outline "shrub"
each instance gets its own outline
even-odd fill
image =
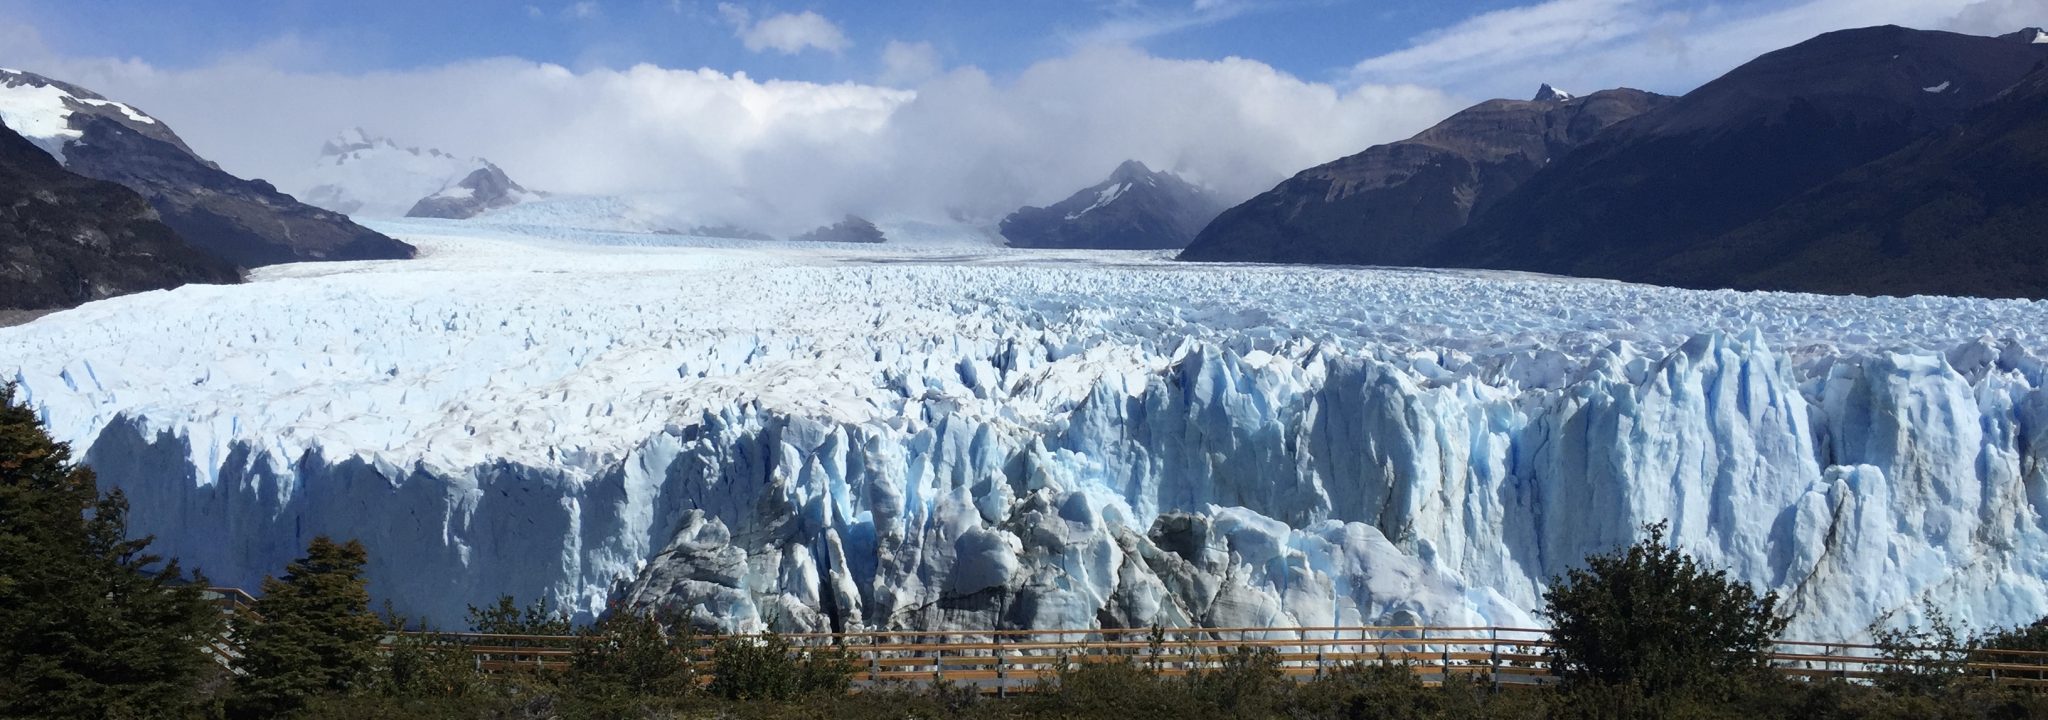
[[[1625,549],[1587,557],[1586,566],[1552,580],[1542,612],[1552,626],[1551,671],[1569,682],[1637,687],[1652,695],[1695,682],[1717,682],[1736,676],[1767,672],[1769,651],[1788,620],[1778,615],[1776,593],[1757,594],[1752,588],[1728,578],[1724,570],[1707,570],[1686,554],[1666,544],[1666,523],[1645,526],[1647,537]]]
[[[1233,715],[1265,715],[1291,685],[1282,670],[1279,658],[1271,648],[1243,646],[1219,656],[1216,667],[1189,673],[1187,685],[1195,697]]]
[[[784,701],[803,696],[826,693],[845,694],[855,671],[850,655],[842,648],[796,648],[781,636],[771,633],[763,636],[734,636],[721,639],[714,646],[711,666],[712,680],[709,688],[712,694],[727,700],[765,700]]]
[[[696,690],[696,675],[690,654],[697,642],[687,616],[614,608],[613,612],[577,633],[567,677],[569,687],[578,693],[599,698],[677,698]]]
[[[1875,680],[1877,686],[1898,695],[1933,696],[1944,694],[1969,676],[1968,664],[1981,645],[1981,641],[1956,625],[1938,608],[1928,608],[1926,627],[1917,626],[1884,628],[1873,624],[1871,631],[1879,656],[1888,661]]]

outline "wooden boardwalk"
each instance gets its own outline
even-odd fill
[[[1531,686],[1553,682],[1546,653],[1551,644],[1544,629],[1502,627],[1364,626],[1289,628],[1161,628],[969,631],[910,631],[791,634],[777,635],[800,652],[812,649],[842,650],[855,665],[855,688],[890,683],[924,684],[944,681],[996,693],[1029,692],[1056,677],[1062,668],[1089,663],[1134,663],[1167,676],[1219,667],[1227,655],[1246,647],[1270,650],[1285,675],[1306,680],[1358,664],[1403,665],[1431,684],[1455,675],[1495,686]],[[1782,640],[1771,655],[1772,668],[1785,675],[1814,679],[1869,680],[1887,671],[1928,662],[1887,658],[1876,645]],[[481,672],[565,670],[574,652],[574,636],[459,633],[407,633],[432,638],[472,654]],[[2048,652],[1974,650],[1925,653],[2001,683],[2048,686]],[[712,642],[730,637],[699,636],[698,645],[687,653],[692,662],[707,663]],[[223,589],[222,604],[246,607],[247,594]]]

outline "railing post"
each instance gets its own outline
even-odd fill
[[[1002,636],[999,631],[994,637],[994,655],[996,671],[997,693],[999,698],[1007,698],[1007,677],[1005,664],[1004,651],[1002,644]]]
[[[1319,643],[1316,647],[1316,665],[1314,677],[1321,679],[1325,673],[1324,667],[1325,663],[1325,646]],[[1300,634],[1304,642],[1308,641],[1308,631],[1304,630]]]
[[[1489,639],[1489,672],[1490,684],[1492,692],[1498,692],[1500,686],[1499,675],[1499,647],[1498,626],[1488,627]]]
[[[878,634],[870,636],[869,665],[869,684],[873,685],[879,683],[879,656],[881,652],[879,648],[883,641],[882,636]]]

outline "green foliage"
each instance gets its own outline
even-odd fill
[[[722,638],[714,645],[711,665],[712,679],[709,689],[713,695],[728,700],[788,700],[802,696],[825,693],[845,694],[855,669],[850,657],[843,648],[797,648],[781,636],[771,633],[763,636]]]
[[[392,639],[369,685],[379,693],[388,697],[466,699],[482,694],[484,682],[476,670],[476,656],[459,641],[434,633],[423,624],[411,623],[391,610],[387,603],[386,625]]]
[[[284,578],[265,578],[262,595],[254,604],[251,617],[236,623],[244,657],[239,666],[246,673],[238,678],[230,706],[235,716],[270,717],[294,711],[320,695],[352,693],[370,683],[380,662],[378,643],[385,633],[385,626],[368,608],[367,582],[362,575],[367,559],[363,545],[353,540],[339,545],[323,535],[312,540],[306,556],[288,565]]]
[[[697,643],[688,617],[615,608],[612,613],[578,632],[566,681],[576,692],[598,698],[676,698],[696,690],[696,673],[690,658]]]
[[[92,472],[71,462],[68,447],[49,438],[32,410],[16,402],[13,385],[0,386],[0,717],[132,718],[177,717],[193,704],[198,686],[213,667],[201,649],[221,632],[221,615],[202,595],[204,579],[196,576],[187,581],[177,563],[146,553],[150,538],[128,539],[126,529],[127,502],[118,490],[101,497]]]
[[[1586,566],[1554,579],[1545,594],[1544,615],[1552,626],[1551,670],[1568,682],[1637,687],[1650,696],[1691,684],[1768,671],[1767,654],[1788,620],[1778,615],[1776,593],[1758,594],[1751,588],[1728,578],[1723,570],[1707,570],[1686,554],[1665,544],[1665,522],[1645,527],[1648,537],[1624,549],[1587,558]]]
[[[537,600],[522,609],[512,596],[501,596],[494,604],[481,608],[472,605],[468,609],[469,624],[473,632],[486,634],[509,635],[532,635],[565,636],[571,634],[572,624],[569,614],[559,609],[551,608],[545,600]]]
[[[1290,682],[1282,672],[1279,659],[1271,648],[1245,646],[1222,654],[1216,659],[1216,667],[1192,671],[1187,677],[1190,694],[1232,714],[1263,714],[1276,704],[1277,699]]]

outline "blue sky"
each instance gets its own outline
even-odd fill
[[[420,0],[0,0],[0,65],[44,72],[150,111],[224,168],[296,191],[323,141],[353,126],[412,145],[492,159],[527,186],[567,194],[656,196],[680,217],[788,230],[853,213],[989,221],[1025,203],[1046,204],[1097,181],[1127,158],[1176,172],[1234,199],[1249,196],[1302,169],[1415,133],[1479,99],[1528,96],[1543,81],[1580,93],[1621,85],[1678,95],[1758,55],[1834,30],[1887,23],[1992,35],[2048,22],[2048,0],[1022,0],[1009,1],[565,0],[474,2]]]
[[[878,52],[889,42],[930,43],[948,65],[974,65],[1002,75],[1089,42],[1123,40],[1164,56],[1194,58],[1248,57],[1305,78],[1333,77],[1364,58],[1400,48],[1411,38],[1470,16],[1515,5],[1514,1],[1442,2],[1423,0],[1278,0],[1262,2],[1141,2],[1134,0],[973,1],[732,3],[756,17],[813,11],[839,27],[851,44],[841,51],[753,52],[745,46],[715,2],[700,0],[568,0],[467,2],[388,0],[178,0],[30,0],[16,4],[16,13],[40,29],[46,42],[77,54],[131,57],[171,68],[210,63],[227,54],[263,49],[286,54],[285,61],[344,71],[408,69],[479,57],[513,56],[576,68],[625,66],[645,62],[671,67],[710,67],[790,79],[825,81],[870,79],[883,71]]]

